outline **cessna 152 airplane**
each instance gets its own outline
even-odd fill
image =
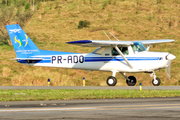
[[[99,47],[91,53],[85,54],[79,53],[63,52],[44,50],[40,50],[32,41],[28,36],[17,23],[13,25],[6,25],[6,27],[16,53],[17,58],[13,59],[18,62],[23,64],[35,66],[54,67],[67,68],[78,69],[104,71],[108,71],[112,72],[112,76],[107,78],[107,85],[112,86],[116,86],[117,80],[115,77],[116,73],[120,73],[126,80],[127,85],[132,86],[136,85],[136,78],[133,76],[126,77],[125,74],[127,72],[140,72],[151,73],[150,77],[153,77],[152,83],[155,87],[160,85],[160,79],[155,75],[155,71],[160,69],[167,68],[167,73],[170,79],[170,72],[171,60],[175,59],[175,56],[166,52],[149,52],[150,45],[154,44],[170,42],[175,42],[171,39],[151,40],[129,41],[116,41],[94,40],[81,40],[77,41],[67,42],[67,44],[77,45],[85,47]],[[114,36],[117,40],[119,39]],[[146,44],[147,48],[144,46]]]

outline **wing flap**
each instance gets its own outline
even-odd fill
[[[176,40],[170,39],[160,39],[158,40],[148,40],[134,41],[135,42],[140,42],[145,45],[157,44],[161,43],[174,42]]]

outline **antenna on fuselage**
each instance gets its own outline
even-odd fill
[[[113,34],[109,32],[117,41],[119,41]]]
[[[111,41],[111,40],[104,30],[103,31],[110,41]]]

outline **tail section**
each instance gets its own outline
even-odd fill
[[[28,36],[18,24],[14,24],[12,25],[6,25],[6,28],[8,32],[12,43],[16,53],[18,59],[19,58],[29,58],[31,56],[36,55],[41,51],[38,48]]]

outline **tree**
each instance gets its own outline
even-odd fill
[[[19,7],[17,11],[14,11],[14,7],[15,8],[12,4],[11,6],[8,6],[0,7],[0,33],[1,33],[0,36],[0,42],[6,43],[10,45],[11,45],[11,42],[9,41],[8,40],[9,37],[7,31],[5,27],[5,25],[12,24],[13,22],[17,23],[22,27],[26,24],[28,20],[32,17],[33,14],[34,13],[29,10],[25,10],[25,11],[20,10],[20,9]]]
[[[0,25],[0,32],[1,30],[0,38],[0,42],[4,42],[9,44],[10,46],[10,44],[8,41],[4,41],[7,40],[8,36],[7,32],[5,31],[6,29],[5,30],[5,25],[10,24],[11,20],[12,22],[13,16],[13,8],[11,7],[1,7],[0,10],[0,14],[1,12],[0,17],[0,22],[1,20]]]

